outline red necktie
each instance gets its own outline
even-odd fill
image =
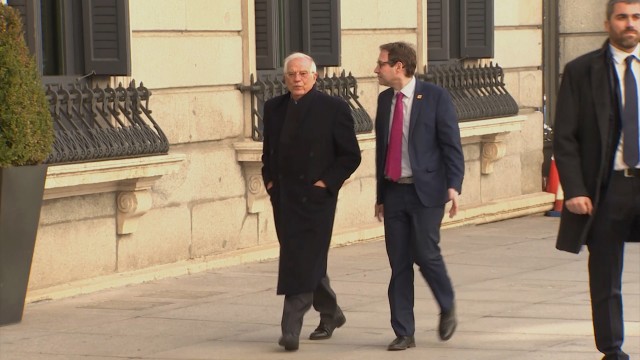
[[[401,177],[402,145],[403,121],[403,94],[399,91],[396,95],[396,101],[394,109],[394,113],[390,132],[390,136],[388,145],[386,163],[386,174],[389,179],[396,181]]]

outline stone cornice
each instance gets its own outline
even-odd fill
[[[463,138],[463,143],[474,142],[472,137],[479,136],[490,135],[502,133],[506,133],[516,131],[521,131],[523,122],[528,118],[524,115],[517,115],[508,117],[494,118],[470,121],[466,121],[459,124],[462,140]],[[472,140],[470,141],[464,141],[466,140]]]
[[[480,143],[482,148],[481,169],[482,174],[489,174],[493,172],[493,163],[506,155],[506,146],[503,141],[508,132],[521,131],[523,122],[528,118],[524,115],[517,115],[508,117],[493,118],[462,122],[459,126],[463,144]],[[259,213],[265,210],[267,203],[267,194],[262,179],[261,170],[262,142],[253,141],[249,140],[234,143],[234,148],[236,152],[237,161],[242,164],[247,190],[247,212],[252,213]],[[357,135],[361,151],[375,149],[375,133],[369,133]]]
[[[493,172],[493,163],[503,157],[506,152],[506,146],[503,141],[505,136],[510,132],[522,130],[522,123],[526,120],[525,114],[507,117],[493,118],[462,122],[460,126],[462,144],[481,143],[482,149],[482,155],[481,170],[482,174],[489,174]],[[237,142],[233,145],[236,152],[237,161],[242,164],[247,188],[247,208],[249,213],[258,213],[264,210],[266,204],[267,194],[262,181],[261,170],[262,142],[258,142],[248,139],[245,141]],[[357,135],[361,151],[375,149],[375,133],[369,133]]]
[[[117,192],[117,234],[130,234],[136,230],[139,218],[151,208],[152,204],[150,190],[156,180],[165,175],[177,172],[186,157],[183,153],[163,155],[82,163],[74,163],[49,166],[46,178],[44,200],[108,192]]]

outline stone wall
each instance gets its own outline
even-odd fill
[[[223,264],[277,256],[277,245],[270,206],[260,183],[255,181],[261,145],[250,140],[250,97],[235,88],[237,84],[248,84],[249,75],[255,72],[252,17],[254,1],[138,0],[130,1],[132,77],[152,90],[150,109],[171,142],[172,167],[152,174],[137,174],[135,164],[118,171],[118,175],[105,181],[104,174],[91,172],[90,165],[70,167],[75,182],[55,185],[50,175],[33,264],[29,296],[31,301],[148,279],[205,270]],[[464,124],[464,149],[467,171],[463,188],[461,216],[453,220],[446,219],[446,226],[483,222],[543,211],[554,199],[541,192],[542,128],[541,24],[542,0],[495,0],[495,59],[505,70],[507,87],[522,109],[518,116],[507,119],[490,119]],[[421,69],[426,57],[426,0],[342,0],[342,68],[358,77],[359,100],[373,118],[380,87],[373,72],[380,43],[402,40],[417,44]],[[334,245],[382,237],[382,225],[373,216],[375,194],[373,134],[360,135],[363,163],[341,190],[336,218]],[[129,210],[119,202],[124,191],[140,209]],[[134,224],[127,232],[121,230],[124,221]],[[142,176],[135,186],[130,182]]]
[[[577,57],[590,51],[594,50],[603,44],[607,37],[604,31],[604,22],[606,19],[606,1],[590,0],[560,0],[558,4],[559,8],[558,20],[559,40],[558,48],[559,50],[559,71],[561,73],[566,63]]]

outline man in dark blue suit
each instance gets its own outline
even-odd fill
[[[377,197],[375,215],[381,222],[384,218],[386,247],[392,271],[388,292],[391,315],[391,324],[397,338],[389,344],[388,350],[402,350],[415,346],[414,293],[414,263],[418,265],[440,308],[439,335],[442,341],[451,338],[457,325],[453,288],[439,248],[441,222],[444,215],[445,204],[451,200],[450,217],[456,216],[464,173],[464,161],[456,112],[449,94],[443,88],[418,80],[414,76],[417,63],[415,50],[407,43],[396,42],[382,45],[375,70],[380,84],[390,88],[379,94],[376,118],[376,161]]]

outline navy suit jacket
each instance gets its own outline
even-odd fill
[[[454,106],[448,91],[438,86],[416,79],[416,87],[410,117],[409,134],[408,138],[409,156],[414,182],[418,196],[423,205],[432,207],[444,205],[448,200],[448,188],[455,188],[460,194],[464,173],[464,162],[457,116]],[[376,116],[376,167],[377,189],[377,204],[384,204],[384,189],[386,182],[384,178],[385,166],[389,132],[391,107],[394,90],[390,88],[379,94]]]

